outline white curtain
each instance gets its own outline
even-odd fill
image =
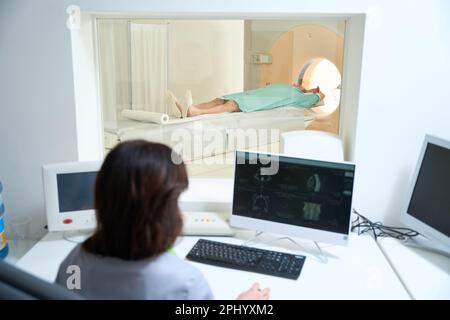
[[[125,108],[130,108],[129,79],[129,58],[128,35],[128,24],[126,20],[102,19],[97,20],[97,29],[99,60],[100,88],[101,92],[100,94],[103,113],[103,118],[105,129],[113,129],[117,128],[117,115]]]
[[[166,103],[167,79],[168,33],[168,26],[165,24],[150,24],[130,23],[131,41],[131,77],[132,83],[131,92],[132,109],[156,112],[166,112]]]

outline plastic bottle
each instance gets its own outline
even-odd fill
[[[9,250],[8,245],[6,241],[6,237],[4,229],[4,224],[3,217],[5,210],[5,208],[2,197],[2,193],[3,187],[1,181],[0,184],[0,259],[4,259],[7,255]]]

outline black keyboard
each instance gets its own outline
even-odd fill
[[[297,280],[300,274],[306,257],[301,255],[296,255],[273,251],[254,248],[201,239],[200,238],[190,251],[186,257],[188,260],[223,267],[259,273]]]

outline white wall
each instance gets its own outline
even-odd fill
[[[446,1],[397,1],[381,3],[378,9],[372,7],[371,12],[380,12],[380,17],[368,17],[364,44],[360,98],[355,154],[357,166],[357,176],[355,194],[355,206],[364,213],[375,219],[380,219],[390,223],[397,223],[399,214],[403,207],[410,176],[415,165],[425,133],[435,134],[450,140],[450,91],[448,87],[450,68],[450,2]]]
[[[65,26],[65,9],[70,4],[78,4],[83,10],[95,12],[160,12],[212,13],[218,16],[250,16],[257,11],[268,16],[277,13],[353,14],[369,12],[365,34],[355,158],[357,165],[357,179],[355,187],[355,206],[369,217],[395,223],[407,185],[407,179],[414,165],[425,132],[438,134],[450,140],[450,91],[448,85],[450,46],[450,2],[445,0],[421,1],[416,0],[388,1],[354,0],[350,1],[268,0],[191,1],[175,0],[152,2],[141,0],[93,1],[85,0],[39,1],[39,5],[33,0],[3,0],[0,4],[0,126],[0,178],[6,187],[4,197],[9,215],[33,215],[34,229],[39,231],[45,223],[40,168],[43,163],[77,159],[77,144],[70,36]]]
[[[345,159],[351,161],[355,161],[355,144],[357,133],[358,117],[360,86],[354,83],[361,83],[361,71],[363,55],[363,50],[359,50],[361,46],[349,45],[344,46],[344,53],[345,61],[343,61],[342,84],[343,91],[341,89],[339,132],[344,145]],[[345,38],[353,43],[358,43],[363,46],[364,39],[366,14],[359,14],[351,17],[347,22],[345,32]]]
[[[0,179],[5,187],[3,196],[6,207],[5,220],[7,227],[14,217],[32,216],[32,228],[30,234],[37,238],[45,231],[42,227],[46,224],[41,176],[41,166],[45,163],[73,160],[77,158],[77,138],[75,118],[74,92],[69,31],[65,27],[65,14],[66,4],[52,1],[38,5],[33,1],[0,1],[0,8]]]
[[[190,88],[195,103],[205,102],[228,93],[243,91],[244,64],[243,60],[244,30],[244,22],[222,20],[218,21],[200,20],[191,21],[187,20],[170,20],[169,25],[169,88],[179,99],[183,99],[186,90]]]
[[[128,56],[118,49],[127,49],[128,22],[143,23],[163,23],[168,25],[168,87],[183,103],[186,90],[191,90],[195,104],[205,102],[228,93],[243,91],[243,53],[244,37],[243,20],[165,20],[136,18],[131,15],[122,19],[115,17],[104,16],[103,21],[107,26],[108,31],[112,22],[115,26],[115,39],[109,39],[107,32],[103,37],[103,47],[99,53],[99,60],[105,59],[104,63],[114,63],[117,68],[116,75],[123,78],[124,74],[119,72],[128,68]],[[105,99],[104,112],[108,113],[105,118],[105,127],[116,127],[115,113],[111,110],[114,106],[116,97],[107,90],[103,94]],[[90,21],[86,14],[82,20],[82,27],[80,31],[72,31],[72,38],[82,34],[84,44],[90,43],[93,35],[84,33]],[[94,72],[96,68],[87,61],[82,70]],[[102,75],[107,77],[113,74],[110,67]],[[83,52],[85,48],[78,46],[73,52],[79,51]],[[120,110],[127,106],[119,105]],[[116,43],[116,48],[109,44]],[[94,83],[90,88],[96,88]],[[90,75],[86,79],[93,79]],[[89,81],[80,81],[84,84]]]
[[[248,90],[256,88],[261,85],[261,65],[254,64],[250,63],[250,57],[252,53],[268,53],[274,44],[281,35],[288,31],[300,26],[306,26],[303,30],[297,30],[294,34],[294,46],[293,51],[297,53],[293,56],[293,69],[297,70],[293,76],[294,83],[298,77],[298,73],[303,65],[312,58],[322,56],[334,62],[341,71],[342,64],[342,56],[338,53],[342,48],[342,44],[339,46],[335,38],[330,39],[330,35],[336,34],[344,39],[345,25],[345,19],[330,19],[319,19],[303,18],[296,21],[286,21],[256,20],[246,22],[245,53],[245,66],[246,70],[244,88]],[[318,27],[317,32],[319,36],[310,39],[307,46],[302,45],[302,33],[309,32],[307,28],[317,26],[324,27],[324,29]],[[322,37],[323,30],[329,30],[333,33],[324,32],[327,40],[322,41]],[[320,51],[320,55],[316,54]]]
[[[94,35],[94,28],[95,20],[89,15],[82,15],[80,21],[80,26],[78,30],[72,29],[70,33],[71,38],[72,58],[74,82],[75,105],[78,148],[78,160],[83,161],[90,161],[101,160],[103,156],[103,135],[102,130],[97,130],[103,126],[102,121],[101,109],[98,107],[99,103],[98,73]]]

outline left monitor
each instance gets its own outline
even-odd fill
[[[96,224],[94,205],[94,189],[96,177],[101,165],[100,161],[92,162],[78,162],[51,164],[43,166],[43,177],[46,211],[48,227],[49,231],[59,231],[72,230],[91,229],[95,228]]]

